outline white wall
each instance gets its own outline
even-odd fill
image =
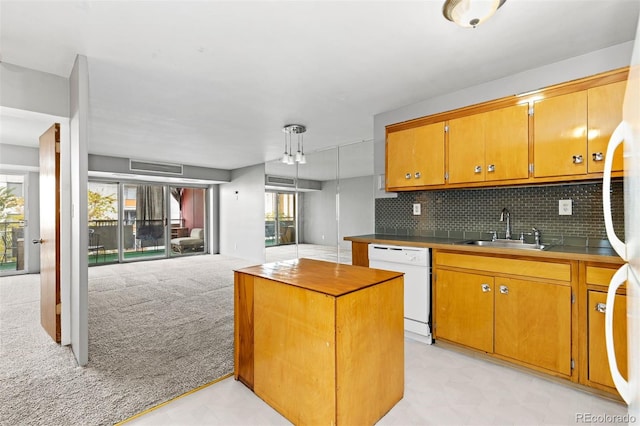
[[[305,192],[301,194],[302,202],[301,223],[302,234],[300,243],[327,245],[337,246],[336,193],[337,180],[331,180],[329,181],[322,181],[322,191]]]
[[[264,195],[265,191],[264,184],[265,167],[263,163],[253,166],[233,170],[231,174],[231,182],[220,185],[219,203],[220,207],[220,254],[251,260],[258,264],[265,262],[264,232]]]
[[[26,170],[35,171],[39,169],[39,149],[30,147],[4,144],[0,144],[0,170],[4,169],[9,170]]]
[[[87,184],[88,178],[88,149],[89,79],[87,57],[77,54],[70,78],[70,87],[69,96],[71,109],[70,120],[70,135],[61,134],[61,194],[61,293],[63,310],[62,323],[63,327],[62,344],[70,343],[78,365],[83,366],[88,363],[88,262],[87,254],[88,228]],[[70,317],[67,322],[70,326],[70,333],[65,333],[65,308],[70,304]],[[64,290],[66,274],[65,268],[69,268],[70,295],[66,295]]]
[[[374,170],[376,175],[384,173],[385,167],[385,126],[458,108],[524,92],[628,66],[630,62],[633,42],[628,42],[523,72],[507,77],[464,89],[456,92],[430,99],[394,110],[374,115]]]
[[[1,106],[22,110],[42,113],[65,117],[69,117],[69,80],[63,77],[2,62],[0,66],[0,102]]]
[[[322,191],[306,192],[302,194],[303,202],[302,224],[303,236],[302,243],[329,245],[337,246],[338,241],[342,247],[350,247],[351,243],[343,240],[344,236],[371,234],[375,228],[374,219],[373,175],[339,180],[339,222],[336,221],[336,193],[338,182],[334,180],[322,182]]]
[[[347,179],[341,179],[339,183],[339,201],[340,205],[339,214],[339,243],[341,247],[351,248],[351,242],[343,239],[346,236],[360,235],[373,233],[375,228],[375,204],[373,190],[374,175]]]

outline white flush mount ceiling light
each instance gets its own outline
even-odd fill
[[[443,7],[443,14],[445,18],[463,27],[470,28],[474,28],[492,16],[507,0],[446,0]]]
[[[283,131],[285,134],[284,153],[281,160],[282,163],[293,165],[296,162],[300,164],[306,164],[306,157],[304,153],[304,148],[303,135],[306,131],[306,127],[298,124],[290,124],[283,127]],[[294,134],[297,135],[297,151],[294,156],[292,148],[292,140]]]

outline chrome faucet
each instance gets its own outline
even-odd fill
[[[500,220],[501,222],[506,220],[506,226],[505,239],[511,239],[511,231],[510,218],[510,214],[509,210],[505,207],[506,208],[503,208],[500,216]]]

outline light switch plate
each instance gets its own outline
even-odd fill
[[[421,213],[421,204],[419,203],[414,203],[413,206],[413,215],[420,215]]]
[[[572,215],[572,202],[571,198],[566,200],[559,200],[559,215]]]

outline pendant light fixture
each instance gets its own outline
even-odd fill
[[[445,18],[463,27],[470,28],[474,28],[492,16],[507,0],[446,0],[443,7],[443,14]]]
[[[306,127],[298,124],[290,124],[283,127],[283,131],[285,134],[284,153],[280,162],[291,165],[296,163],[302,164],[306,164],[306,157],[304,153],[304,146],[303,135],[306,131]],[[297,151],[294,157],[292,143],[293,134],[297,135]]]

